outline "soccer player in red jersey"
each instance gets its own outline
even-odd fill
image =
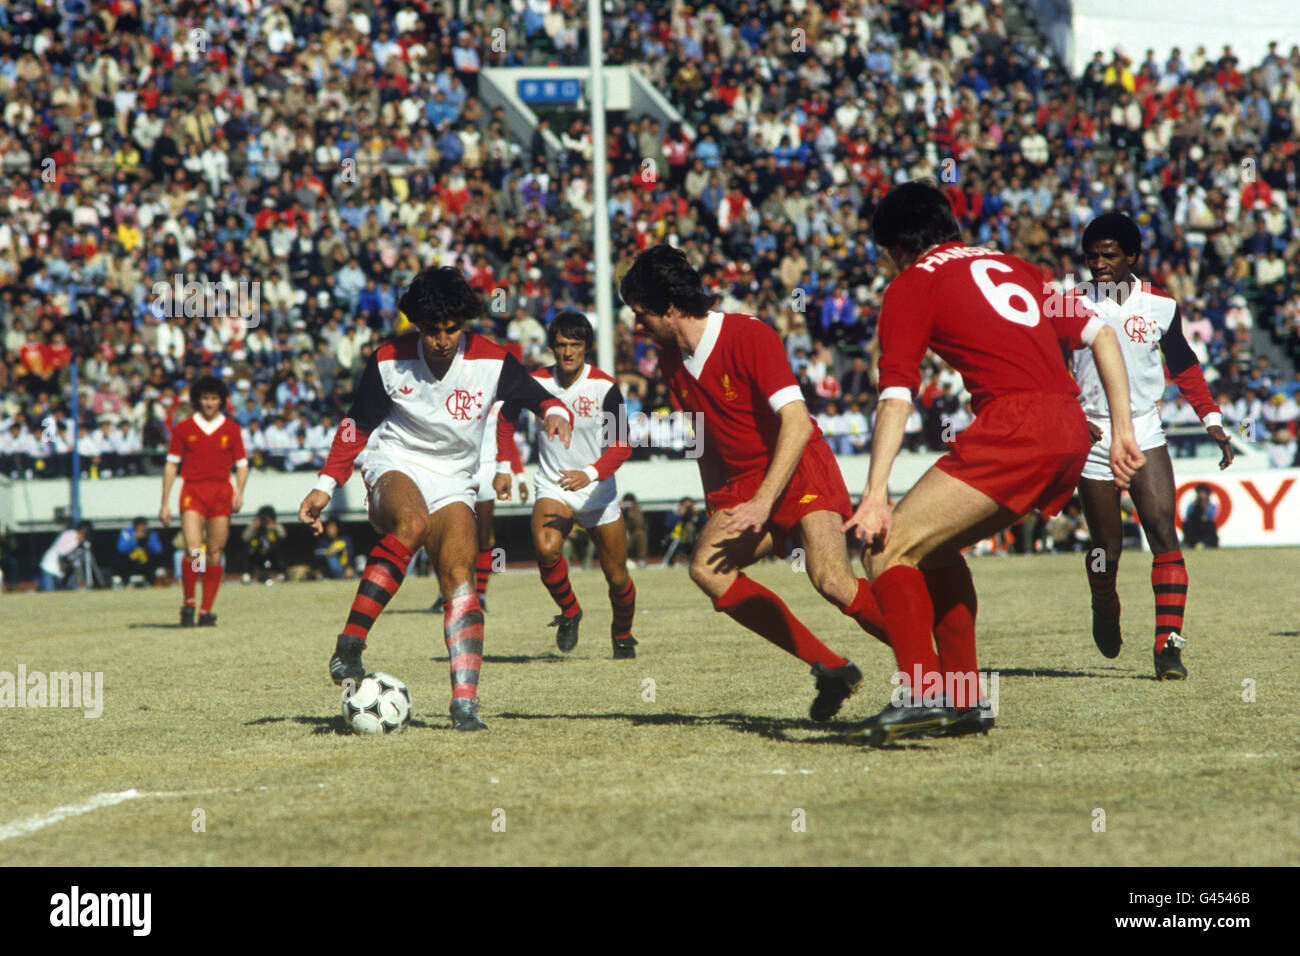
[[[1157,680],[1184,679],[1188,675],[1180,654],[1187,641],[1182,633],[1189,580],[1175,529],[1176,489],[1173,467],[1161,425],[1159,403],[1165,391],[1165,369],[1221,449],[1220,468],[1229,467],[1235,455],[1197,359],[1184,336],[1177,301],[1134,275],[1133,268],[1141,251],[1141,233],[1134,221],[1121,213],[1106,213],[1088,224],[1081,243],[1092,280],[1074,290],[1105,323],[1115,330],[1128,372],[1134,430],[1147,462],[1131,477],[1130,492],[1153,556],[1151,579],[1156,609],[1154,661]],[[1086,569],[1092,597],[1094,640],[1104,657],[1115,658],[1121,650],[1120,605],[1115,581],[1123,540],[1119,495],[1108,463],[1107,402],[1096,368],[1087,351],[1074,352],[1074,374],[1081,391],[1080,399],[1095,442],[1083,470],[1079,490],[1094,551],[1087,556]]]
[[[700,470],[709,517],[699,536],[690,567],[691,578],[712,600],[714,607],[812,667],[818,691],[810,710],[813,720],[828,720],[862,682],[860,669],[825,646],[775,594],[741,572],[792,536],[805,551],[808,577],[816,590],[865,630],[883,640],[883,620],[868,581],[855,578],[840,527],[852,508],[839,467],[805,404],[778,333],[749,315],[719,313],[683,253],[665,244],[642,252],[622,280],[619,293],[635,314],[637,327],[659,343],[661,373],[681,408],[703,418],[698,427],[703,448]]]
[[[478,714],[477,688],[481,669],[484,619],[473,579],[478,540],[474,508],[481,451],[490,410],[495,400],[516,401],[545,420],[548,438],[569,442],[572,414],[533,380],[510,352],[482,337],[464,331],[465,323],[483,315],[483,302],[457,269],[444,267],[426,269],[416,276],[397,304],[417,330],[386,342],[375,351],[364,368],[350,410],[336,432],[328,460],[314,488],[300,504],[299,518],[319,535],[324,531],[320,517],[335,489],[347,483],[359,453],[367,452],[361,465],[371,523],[384,537],[372,550],[328,668],[337,684],[364,678],[361,655],[373,623],[400,586],[414,552],[423,545],[432,560],[445,601],[444,638],[449,653],[452,690],[450,710],[454,729],[466,731],[486,729]]]
[[[593,329],[587,317],[578,311],[556,314],[548,330],[548,343],[556,362],[551,367],[535,370],[531,376],[574,413],[574,435],[568,449],[545,443],[540,450],[531,527],[541,579],[560,612],[551,623],[557,627],[557,647],[566,654],[576,646],[583,611],[571,586],[562,547],[575,522],[587,530],[595,546],[607,584],[612,613],[611,636],[614,659],[634,659],[636,642],[630,633],[635,614],[635,587],[627,569],[627,538],[614,473],[631,454],[631,446],[619,436],[626,436],[626,413],[622,393],[614,378],[586,361],[595,346]],[[502,409],[497,431],[499,473],[492,482],[500,500],[509,500],[512,461],[519,458],[513,435],[519,406],[508,402]]]
[[[158,516],[165,527],[171,524],[170,500],[172,488],[178,473],[183,480],[180,496],[181,527],[187,555],[182,564],[183,604],[180,613],[181,627],[195,626],[195,591],[201,575],[204,592],[198,615],[197,626],[215,626],[217,619],[212,609],[224,572],[223,557],[229,533],[230,515],[242,509],[244,488],[250,473],[239,424],[223,414],[229,393],[223,381],[213,376],[203,376],[190,386],[190,399],[197,413],[177,424],[172,433],[163,476],[162,501]],[[235,467],[235,485],[230,484],[230,468]]]
[[[1143,463],[1130,416],[1128,380],[1115,332],[1086,308],[1048,294],[1038,269],[1011,255],[964,245],[947,198],[933,186],[917,182],[897,186],[879,203],[872,226],[875,245],[886,252],[900,271],[886,290],[879,325],[879,406],[867,484],[861,504],[843,529],[860,535],[870,550],[869,569],[902,682],[888,706],[845,738],[851,742],[878,745],[900,737],[965,733],[991,726],[979,702],[975,647],[976,595],[961,549],[1005,529],[1033,508],[1054,515],[1072,495],[1092,443],[1075,384],[1065,365],[1060,343],[1090,349],[1110,405],[1112,434],[1110,464],[1117,483],[1124,487]],[[948,451],[891,510],[887,483],[920,383],[919,366],[929,348],[962,374],[976,417]]]

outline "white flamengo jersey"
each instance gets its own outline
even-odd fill
[[[448,370],[439,380],[426,364],[420,333],[409,333],[380,345],[365,366],[348,414],[336,432],[326,466],[320,471],[316,488],[331,494],[348,480],[359,451],[392,453],[399,458],[418,462],[421,468],[437,476],[462,477],[471,484],[480,468],[484,437],[493,404],[498,398],[532,410],[537,415],[557,414],[572,418],[561,402],[555,401],[507,350],[480,336],[464,332]]]
[[[505,402],[498,400],[492,404],[486,419],[480,450],[479,465],[480,469],[495,462],[497,455],[496,431],[501,409]],[[544,442],[548,446],[551,442]]]
[[[567,389],[561,387],[554,374],[555,367],[534,370],[530,377],[573,413],[573,427],[570,445],[567,449],[559,442],[541,442],[539,452],[539,475],[544,482],[558,483],[565,470],[586,471],[592,482],[605,481],[630,454],[631,448],[626,442],[625,408],[622,394],[615,380],[605,372],[585,363],[576,379]],[[498,430],[498,443],[513,439],[513,427],[520,411],[518,403],[507,401],[500,414],[504,428]],[[497,456],[499,473],[510,469],[499,447]]]
[[[1171,297],[1144,282],[1136,286],[1125,302],[1118,303],[1107,297],[1092,298],[1087,295],[1087,286],[1078,287],[1072,292],[1116,332],[1128,373],[1132,417],[1137,418],[1153,410],[1164,394],[1165,380],[1161,345],[1178,316],[1177,302]],[[1080,402],[1087,417],[1091,419],[1108,419],[1110,414],[1107,400],[1090,348],[1073,351],[1075,379],[1081,391]],[[1180,323],[1177,337],[1182,340]]]

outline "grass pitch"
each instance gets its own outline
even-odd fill
[[[835,732],[879,710],[888,699],[892,656],[816,596],[805,577],[777,563],[754,568],[753,577],[776,589],[824,640],[859,663],[869,680],[831,726],[806,720],[813,682],[804,666],[713,611],[680,568],[636,573],[638,660],[611,661],[605,588],[598,571],[574,572],[573,584],[586,612],[579,647],[565,658],[554,649],[550,602],[533,572],[497,575],[490,586],[481,699],[487,733],[452,732],[441,616],[424,613],[437,587],[430,578],[409,578],[375,628],[365,662],[405,679],[415,699],[415,722],[400,736],[347,736],[325,665],[355,589],[351,582],[223,587],[217,630],[175,628],[178,589],[3,597],[0,671],[103,671],[103,715],[89,720],[77,709],[0,708],[0,862],[13,865],[556,864],[1294,864],[1300,861],[1297,799],[1300,593],[1295,586],[1296,551],[1189,552],[1188,682],[1156,683],[1150,649],[1153,614],[1148,555],[1126,554],[1119,570],[1127,645],[1117,661],[1101,659],[1090,638],[1088,594],[1080,556],[972,559],[980,597],[980,667],[1000,672],[998,725],[991,735],[863,751],[838,743]]]

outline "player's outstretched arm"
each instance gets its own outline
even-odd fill
[[[1127,488],[1133,476],[1145,463],[1145,458],[1138,446],[1134,431],[1128,375],[1116,333],[1109,326],[1102,326],[1089,344],[1110,409],[1111,433],[1110,465],[1117,485],[1121,488]]]
[[[591,483],[607,480],[631,456],[631,445],[617,437],[626,433],[626,427],[622,427],[626,420],[626,411],[623,396],[617,385],[613,385],[606,391],[602,406],[602,417],[605,422],[614,424],[612,428],[607,426],[601,430],[616,437],[604,448],[598,459],[580,471],[565,472],[560,481],[561,488],[577,491]]]
[[[1198,359],[1187,342],[1183,331],[1180,312],[1175,308],[1174,317],[1169,327],[1161,337],[1160,348],[1171,378],[1184,398],[1195,410],[1209,434],[1221,449],[1220,469],[1224,469],[1231,465],[1235,457],[1228,434],[1222,427],[1222,413],[1212,397]]]
[[[515,406],[530,410],[542,421],[549,440],[560,439],[565,447],[569,447],[573,421],[572,412],[560,401],[551,396],[542,385],[532,378],[512,354],[507,353],[502,366],[497,395],[507,406]]]
[[[868,479],[859,507],[842,528],[843,532],[853,534],[861,539],[864,546],[878,553],[887,542],[891,526],[892,516],[888,494],[888,483],[893,464],[902,445],[907,421],[913,410],[913,404],[906,389],[900,389],[900,394],[893,396],[883,393],[878,408],[875,429],[873,434]]]
[[[723,510],[724,519],[723,530],[733,534],[742,534],[747,531],[761,531],[768,520],[777,500],[785,490],[798,467],[800,459],[812,433],[812,423],[805,401],[797,400],[783,404],[777,412],[780,424],[771,461],[763,480],[753,498],[733,508]]]

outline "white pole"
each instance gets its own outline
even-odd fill
[[[605,86],[603,74],[603,19],[601,0],[588,0],[589,22],[588,38],[590,61],[590,79],[588,95],[593,146],[592,179],[594,201],[593,224],[595,303],[596,309],[597,365],[612,376],[615,372],[614,320],[612,294],[612,262],[607,201],[607,174],[605,100]]]

